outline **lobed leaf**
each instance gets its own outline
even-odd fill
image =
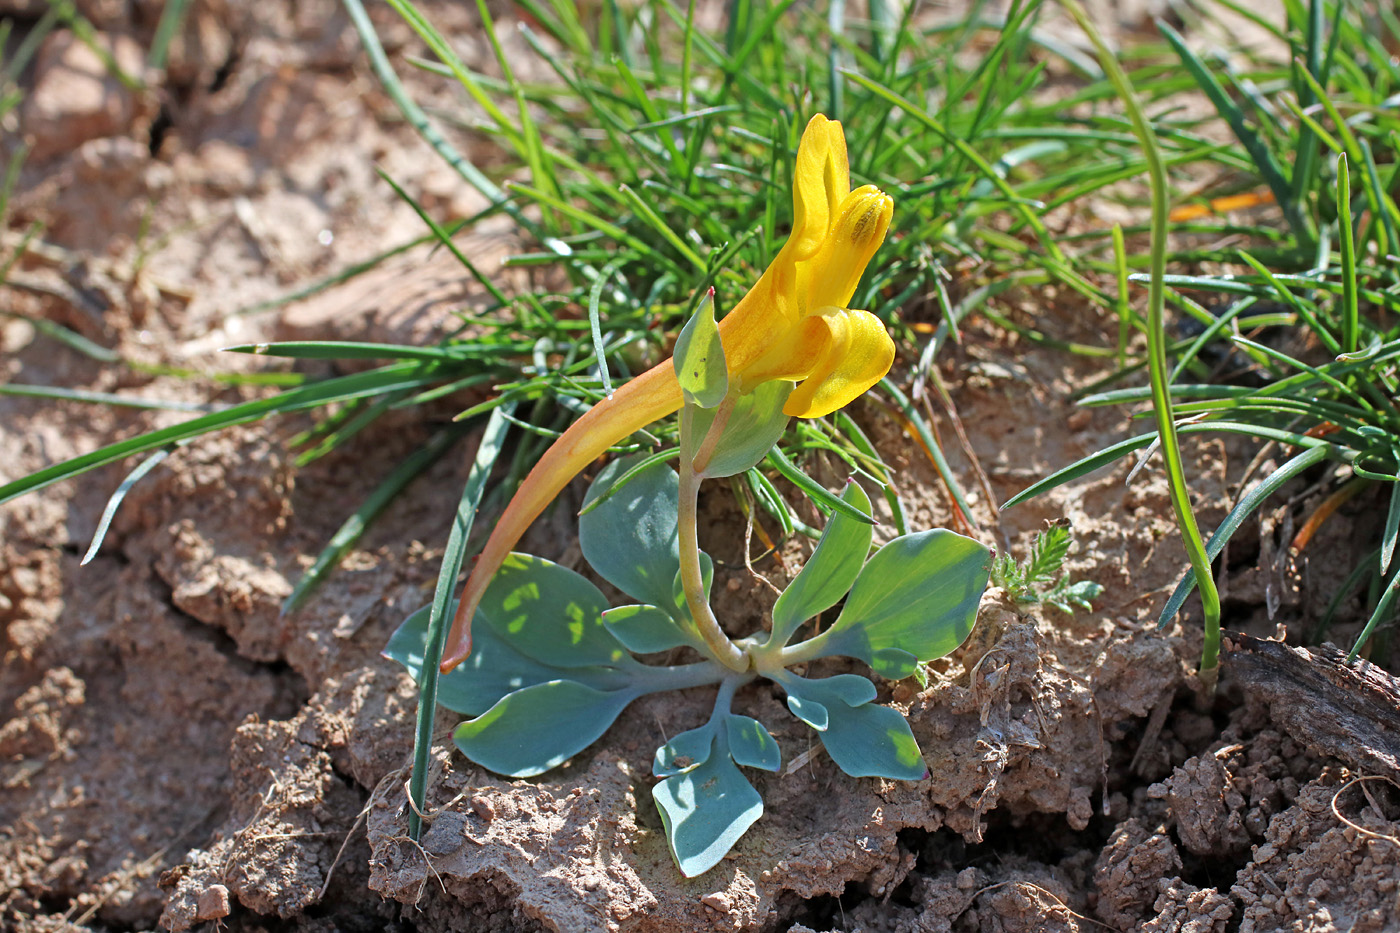
[[[713,722],[679,734],[656,750],[653,763],[653,775],[659,778],[670,777],[693,769],[705,763],[712,754],[716,732]]]
[[[679,493],[679,478],[665,463],[659,461],[635,473],[625,486],[609,494],[598,506],[579,516],[579,543],[585,559],[601,577],[641,603],[664,607],[673,604],[672,585],[679,571],[677,502]],[[605,467],[591,485],[585,497],[585,507],[608,492],[616,481],[640,458],[636,456],[616,459]]]
[[[570,680],[556,680],[529,686],[506,695],[482,715],[459,725],[453,734],[455,744],[471,760],[493,772],[516,778],[535,776],[561,764],[597,740],[639,692],[631,689],[604,691]]]
[[[635,665],[635,661],[603,624],[602,613],[609,607],[604,596],[590,581],[573,571],[532,555],[513,553],[508,556],[486,590],[476,616],[521,653],[537,661],[558,668]]]
[[[481,626],[474,632],[473,651],[461,665],[450,673],[438,678],[437,705],[466,715],[475,716],[485,712],[506,695],[523,688],[558,679],[566,672],[534,660],[516,650],[489,626]],[[425,606],[409,616],[394,633],[383,652],[384,656],[400,663],[416,681],[421,681],[431,605]],[[625,676],[614,669],[603,667],[574,668],[566,671],[569,678],[601,690],[619,689],[627,683]]]
[[[801,623],[835,605],[850,589],[860,574],[871,545],[873,526],[850,517],[843,511],[832,515],[811,558],[779,597],[773,608],[772,632],[768,644],[784,645]],[[870,500],[858,483],[851,481],[842,495],[842,499],[855,508],[868,514],[871,509]]]
[[[946,655],[963,642],[975,623],[978,604],[989,579],[991,555],[987,548],[974,540],[940,528],[894,539],[875,553],[862,569],[836,622],[826,632],[796,647],[805,659],[837,654],[856,657],[874,666],[878,655],[886,665],[892,656],[879,654],[886,649],[899,649],[924,662]]]
[[[725,720],[727,738],[731,757],[737,764],[777,773],[781,765],[781,752],[776,742],[763,724],[756,719],[738,714],[729,714]]]
[[[714,867],[763,813],[763,799],[742,774],[725,749],[717,748],[698,766],[666,778],[654,787],[653,795],[665,829],[669,849],[681,873],[687,877],[696,877]],[[724,738],[716,734],[715,739],[723,743]]]
[[[854,777],[882,777],[901,780],[919,780],[927,777],[927,768],[920,749],[904,716],[892,708],[871,703],[877,693],[871,682],[854,674],[814,680],[787,674],[778,680],[788,694],[788,703],[795,713],[818,729],[819,738],[836,764],[846,773]],[[809,712],[819,709],[824,713],[825,728],[818,727],[799,712],[798,708]]]

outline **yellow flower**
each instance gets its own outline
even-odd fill
[[[805,128],[794,169],[794,226],[787,242],[754,287],[718,324],[732,392],[748,393],[764,382],[781,379],[798,383],[783,408],[788,415],[810,418],[823,416],[853,401],[885,375],[894,359],[894,345],[880,321],[868,312],[846,308],[869,260],[884,240],[894,211],[891,198],[872,185],[850,191],[846,144],[840,124],[818,113]],[[669,359],[630,382],[586,413],[553,444],[531,471],[499,519],[466,584],[447,642],[441,670],[450,671],[470,653],[470,622],[490,580],[526,529],[568,482],[608,448],[648,424],[680,409],[683,400],[672,363]]]

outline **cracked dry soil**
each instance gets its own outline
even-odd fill
[[[397,622],[427,599],[474,440],[438,463],[365,538],[302,613],[281,616],[280,600],[350,509],[455,406],[391,417],[343,450],[294,471],[284,442],[306,423],[253,424],[189,444],[132,490],[96,560],[77,566],[121,469],[102,470],[0,508],[0,930],[92,930],[847,931],[1380,931],[1400,929],[1400,797],[1382,777],[1395,778],[1394,722],[1373,718],[1369,737],[1301,730],[1283,678],[1226,682],[1213,700],[1199,695],[1190,672],[1200,641],[1191,618],[1158,635],[1149,624],[1183,566],[1162,478],[1149,469],[1129,486],[1117,468],[993,519],[984,491],[974,502],[987,534],[1020,551],[1043,521],[1070,518],[1079,543],[1071,571],[1106,587],[1093,612],[1026,611],[989,592],[970,642],[936,666],[929,688],[883,683],[885,697],[907,712],[932,773],[917,784],[846,778],[766,687],[742,692],[737,709],[769,723],[789,759],[784,773],[757,776],[767,812],[725,862],[701,879],[682,880],[670,863],[650,793],[653,748],[707,715],[704,692],[639,700],[594,747],[538,781],[504,781],[439,748],[422,844],[407,840],[404,797],[415,689],[379,652]],[[419,234],[418,222],[372,174],[382,164],[433,211],[464,217],[481,206],[403,125],[368,74],[340,8],[330,1],[241,5],[199,0],[159,92],[132,97],[62,34],[49,38],[30,77],[20,128],[32,143],[6,237],[41,219],[44,245],[18,264],[4,301],[22,317],[56,321],[134,360],[209,367],[215,347],[255,339],[324,338],[426,342],[480,295],[448,260],[419,251],[278,312],[229,316]],[[996,500],[1125,431],[1116,414],[1078,412],[1067,399],[1093,372],[993,329],[971,327],[943,371]],[[1283,575],[1231,556],[1229,625],[1266,636],[1280,620],[1302,626],[1341,577],[1376,510],[1362,502],[1328,526],[1313,561]],[[0,397],[0,481],[184,416]],[[188,400],[190,383],[97,364],[8,317],[0,322],[3,380]],[[762,623],[771,595],[743,566],[743,520],[722,491],[709,494],[701,542],[716,558],[720,615],[742,632]],[[953,520],[927,460],[880,407],[866,403],[853,410],[894,467],[916,528]],[[1221,517],[1248,453],[1205,442],[1192,449],[1197,505],[1207,526]],[[154,21],[98,1],[82,5],[114,51],[145,46]],[[568,526],[582,483],[530,533],[525,549],[577,566]],[[1051,336],[1083,340],[1101,325],[1084,310],[1021,295]],[[470,52],[481,41],[467,7],[437,3],[428,12]],[[485,266],[513,248],[508,232],[483,228],[466,243]],[[798,567],[803,545],[795,541],[757,569],[779,583]],[[405,26],[376,9],[387,47],[399,58],[414,50]],[[429,105],[443,87],[406,70]],[[249,389],[212,389],[220,403],[248,397]],[[957,467],[968,488],[979,488],[965,456]]]

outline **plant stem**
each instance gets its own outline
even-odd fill
[[[716,660],[736,672],[745,672],[749,666],[749,659],[723,632],[707,601],[700,562],[697,531],[698,493],[703,477],[703,467],[707,465],[719,436],[733,408],[736,397],[732,392],[722,401],[706,436],[697,448],[693,434],[693,405],[684,405],[681,414],[678,520],[680,577],[687,604],[700,634]]]
[[[1212,694],[1218,677],[1221,606],[1207,551],[1199,532],[1186,485],[1182,459],[1172,407],[1165,348],[1163,315],[1165,262],[1168,230],[1168,197],[1166,172],[1153,130],[1142,111],[1131,82],[1077,0],[1064,0],[1064,7],[1093,44],[1105,74],[1117,90],[1143,150],[1148,169],[1152,202],[1149,300],[1148,305],[1148,363],[1155,417],[1170,494],[1183,542],[1196,578],[1203,609],[1205,634],[1198,676]]]

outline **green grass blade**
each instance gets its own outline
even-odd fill
[[[152,410],[163,410],[189,412],[208,412],[224,409],[220,406],[161,399],[151,399],[92,391],[20,384],[0,384],[0,395],[40,398]]]
[[[38,333],[55,340],[83,355],[100,362],[115,363],[123,361],[120,354],[96,343],[68,328],[43,318],[33,318],[0,309],[0,317],[24,321],[31,325]]]
[[[1163,314],[1165,299],[1164,281],[1169,219],[1169,195],[1166,174],[1157,141],[1139,103],[1132,84],[1077,0],[1067,0],[1065,7],[1095,47],[1100,63],[1123,103],[1148,162],[1152,204],[1151,269],[1148,309],[1149,372],[1163,459],[1177,521],[1201,593],[1205,626],[1205,636],[1199,670],[1202,680],[1213,688],[1218,667],[1220,603],[1205,546],[1199,533],[1186,481],[1172,408],[1165,348],[1166,335]],[[1170,40],[1174,32],[1162,25]]]
[[[907,514],[897,488],[894,484],[889,470],[871,441],[845,410],[841,409],[834,413],[834,420],[847,441],[866,458],[868,470],[881,487],[882,493],[892,513],[897,534],[902,535],[908,534]]]
[[[503,344],[496,343],[466,344],[421,347],[417,346],[346,341],[287,341],[275,343],[247,344],[226,347],[224,351],[285,358],[342,360],[349,359],[373,359],[459,362],[470,359],[497,359],[504,355],[528,352],[532,344],[528,341],[514,341]]]
[[[1366,191],[1373,213],[1380,218],[1383,235],[1378,245],[1380,254],[1400,252],[1400,231],[1397,231],[1397,208],[1395,202],[1381,182],[1371,147],[1367,140],[1363,139],[1359,142],[1366,172]]]
[[[454,77],[494,123],[511,147],[519,152],[525,147],[520,134],[512,122],[485,91],[478,76],[469,69],[456,53],[451,44],[409,0],[385,0],[407,23],[437,57],[448,75]]]
[[[1342,347],[1344,353],[1355,353],[1359,346],[1359,309],[1357,293],[1356,266],[1350,205],[1350,187],[1347,156],[1344,152],[1337,157],[1337,202],[1342,294]]]
[[[1394,556],[1397,539],[1400,534],[1400,482],[1393,485],[1390,498],[1379,557],[1380,561],[1379,568],[1382,575],[1386,573]]]
[[[165,0],[147,56],[148,67],[157,71],[163,70],[166,64],[170,44],[184,23],[192,0]]]
[[[1040,480],[1008,499],[1000,508],[1005,510],[1037,496],[1109,465],[1134,451],[1148,447],[1157,438],[1156,433],[1140,435],[1120,441],[1060,469]]]
[[[1297,236],[1310,242],[1314,239],[1310,232],[1279,161],[1236,103],[1231,99],[1216,77],[1188,46],[1183,38],[1167,23],[1159,21],[1157,26],[1222,118],[1226,120],[1237,139],[1250,155],[1258,172],[1270,189]]]
[[[665,222],[648,203],[626,184],[619,186],[619,190],[639,217],[661,236],[701,273],[708,272],[708,267],[704,260],[687,245]]]
[[[1360,650],[1370,638],[1379,623],[1388,616],[1400,590],[1400,568],[1386,581],[1384,592],[1375,609],[1355,641],[1346,659],[1348,664],[1355,660]]]
[[[180,445],[174,444],[157,450],[138,465],[123,481],[109,499],[100,518],[89,547],[80,562],[80,566],[85,566],[95,558],[108,531],[111,523],[122,501],[131,488],[172,453]]]
[[[444,246],[501,307],[508,307],[512,304],[493,282],[479,270],[473,262],[465,256],[445,228],[432,219],[422,207],[391,177],[381,169],[377,169],[378,174],[389,184],[400,198],[410,205],[440,244]]]
[[[370,524],[410,482],[424,472],[463,435],[461,426],[453,426],[439,431],[430,438],[427,444],[404,459],[343,523],[317,557],[313,565],[298,580],[282,606],[282,613],[290,614],[298,610],[311,593],[340,562],[346,553],[361,537]]]
[[[865,524],[877,524],[873,517],[862,512],[854,506],[825,489],[822,485],[809,477],[788,458],[779,447],[775,447],[767,454],[766,461],[810,498],[818,507],[827,512],[838,512]]]
[[[905,419],[914,426],[919,438],[933,460],[934,465],[962,517],[973,530],[979,528],[974,515],[931,429],[911,402],[889,378],[885,377],[878,383]]]
[[[364,373],[330,379],[312,385],[286,391],[265,399],[254,400],[112,444],[43,469],[0,487],[0,504],[123,458],[156,449],[172,443],[262,418],[270,414],[283,413],[345,400],[391,392],[399,388],[416,388],[435,380],[436,368],[419,363],[403,363]]]
[[[465,557],[469,537],[487,480],[500,456],[510,427],[506,419],[515,406],[509,403],[495,410],[488,420],[462,492],[447,541],[430,611],[427,640],[420,679],[412,769],[409,784],[410,797],[414,804],[410,809],[409,822],[410,836],[416,840],[421,832],[420,813],[425,812],[425,799],[436,709],[439,668],[451,616],[448,610],[459,573]]]
[[[1290,480],[1327,458],[1330,452],[1325,445],[1310,448],[1291,458],[1275,471],[1251,489],[1230,511],[1211,537],[1206,549],[1209,560],[1213,561],[1247,517],[1254,512],[1263,501]],[[1175,616],[1196,585],[1196,575],[1188,570],[1178,584],[1159,616],[1158,629],[1165,628]]]
[[[769,479],[757,467],[747,471],[744,475],[749,488],[758,504],[779,523],[782,538],[790,537],[797,528],[797,520],[790,508]]]
[[[1047,254],[1059,265],[1067,265],[1066,257],[1041,219],[1034,210],[986,160],[983,156],[964,140],[949,131],[946,127],[917,104],[877,81],[849,70],[845,75],[852,81],[903,110],[910,116],[940,137],[973,165],[1007,200],[1011,207],[1034,233]]]
[[[500,188],[455,149],[432,123],[403,86],[390,64],[361,0],[342,0],[366,51],[372,70],[407,121],[419,134],[465,181],[529,232],[543,240],[545,236],[504,193]]]

